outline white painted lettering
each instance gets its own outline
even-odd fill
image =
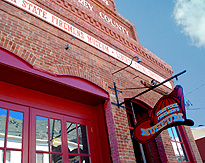
[[[100,17],[108,23],[109,23],[116,28],[126,34],[129,35],[127,30],[122,26],[120,25],[112,19],[108,17],[108,16],[101,12],[99,12]]]
[[[93,11],[93,6],[91,4],[84,0],[78,0],[78,4],[79,3],[90,10]]]
[[[105,52],[109,53],[109,49],[108,46],[107,46],[96,39],[94,39],[94,38],[87,35],[88,41],[89,43],[100,49]]]
[[[109,2],[106,0],[101,0],[107,4],[105,5],[109,5]]]
[[[78,38],[82,41],[89,44],[89,45],[93,46],[99,50],[104,52],[110,56],[126,64],[130,64],[131,59],[121,53],[120,53],[111,47],[94,38],[86,33],[72,26],[72,25],[57,17],[51,13],[26,0],[6,0],[5,2],[11,3],[12,4],[24,10],[29,13],[30,13],[47,22],[64,31],[68,34],[70,34]],[[134,61],[133,60],[133,64],[130,66],[133,68],[160,82],[164,81],[165,79],[160,76],[159,75],[138,63]],[[163,85],[165,85],[169,88],[172,88],[170,82],[168,82]],[[112,24],[119,28],[119,24],[113,21]],[[99,12],[102,17],[104,20],[103,13]],[[91,5],[90,6],[91,11],[93,7],[92,5]],[[80,0],[80,2],[85,2],[82,0]],[[109,18],[106,19],[109,20]]]
[[[23,0],[22,5],[23,8],[28,10],[35,15],[39,16],[45,19],[47,19],[47,12],[44,10],[43,10],[37,6],[36,6],[31,3],[27,1]]]

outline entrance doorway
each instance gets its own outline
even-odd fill
[[[6,163],[6,162],[25,163],[59,163],[63,162],[70,163],[100,163],[111,163],[111,156],[108,135],[108,131],[106,123],[105,112],[109,106],[104,106],[104,104],[108,105],[106,101],[110,99],[107,92],[97,85],[85,79],[70,75],[61,75],[53,74],[35,67],[15,54],[5,49],[0,47],[0,121],[1,125],[0,134],[0,162]]]
[[[109,150],[109,146],[105,124],[105,119],[99,118],[99,116],[103,117],[103,109],[102,105],[97,107],[87,105],[78,103],[26,89],[16,86],[1,82],[0,83],[1,92],[0,97],[0,120],[1,124],[0,137],[0,162],[4,163],[8,162],[23,163],[60,163],[64,162],[73,163],[79,163],[102,162],[106,161],[111,162]]]

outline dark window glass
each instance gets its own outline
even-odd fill
[[[69,153],[78,153],[78,142],[77,131],[76,124],[74,123],[67,122],[67,133],[68,149]]]
[[[78,129],[79,139],[79,145],[81,154],[89,154],[88,144],[87,135],[87,130],[85,125],[78,125]]]
[[[81,161],[84,163],[90,163],[90,157],[82,156],[81,157]]]
[[[56,154],[52,154],[51,157],[51,163],[63,163],[62,155]]]
[[[50,137],[51,143],[51,151],[54,152],[62,152],[62,148],[61,133],[61,121],[59,120],[54,119],[50,119],[50,135],[51,139]]]

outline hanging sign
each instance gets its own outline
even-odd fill
[[[154,108],[151,113],[151,116],[148,118],[146,118],[137,123],[137,124],[134,129],[134,137],[141,143],[147,143],[151,141],[152,140],[164,130],[168,128],[173,126],[184,125],[193,126],[194,122],[191,120],[186,118],[185,108],[184,103],[183,90],[181,86],[177,85],[171,94],[163,96],[156,104]]]

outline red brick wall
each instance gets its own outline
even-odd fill
[[[129,68],[114,75],[112,73],[126,65],[91,46],[66,33],[30,14],[23,11],[5,1],[0,1],[0,45],[20,56],[32,64],[50,72],[58,74],[68,74],[83,77],[99,85],[110,92],[110,98],[111,102],[116,102],[115,94],[113,90],[109,89],[108,86],[113,87],[113,82],[115,82],[118,88],[139,87],[143,87],[141,80],[150,82],[151,78],[131,68]],[[98,10],[105,10],[108,15],[120,23],[130,31],[129,37],[104,22],[94,13],[88,11],[83,7],[69,0],[65,1],[55,0],[50,1],[46,0],[29,0],[32,2],[78,28],[83,31],[99,40],[130,58],[136,55],[142,60],[142,65],[166,79],[172,75],[172,71],[171,67],[151,52],[140,45],[134,26],[134,25],[125,19],[116,12],[114,1],[112,0],[112,7],[106,8],[101,1],[92,1],[93,5],[99,7]],[[113,118],[115,126],[115,133],[113,138],[113,132],[109,131],[110,145],[114,162],[135,162],[135,158],[131,138],[125,109],[116,107],[112,105],[112,112]],[[170,139],[167,138],[167,133],[166,131],[156,138],[157,145],[162,162],[167,162],[175,161],[173,152],[171,149]],[[153,91],[138,97],[143,101],[153,107],[157,101],[162,95]],[[118,94],[121,102],[127,97],[131,97],[142,91],[140,89],[133,91],[123,91],[123,94]],[[171,90],[164,86],[159,88],[170,93]],[[112,139],[117,140],[117,147],[112,144]],[[63,47],[69,43],[69,49],[67,50]],[[118,150],[119,154],[113,153]],[[194,140],[190,137],[190,141]]]
[[[167,130],[165,130],[156,138],[158,149],[159,149],[159,153],[161,158],[162,163],[166,163],[168,162],[170,163],[177,162],[177,160],[172,146],[171,141],[169,134]]]

